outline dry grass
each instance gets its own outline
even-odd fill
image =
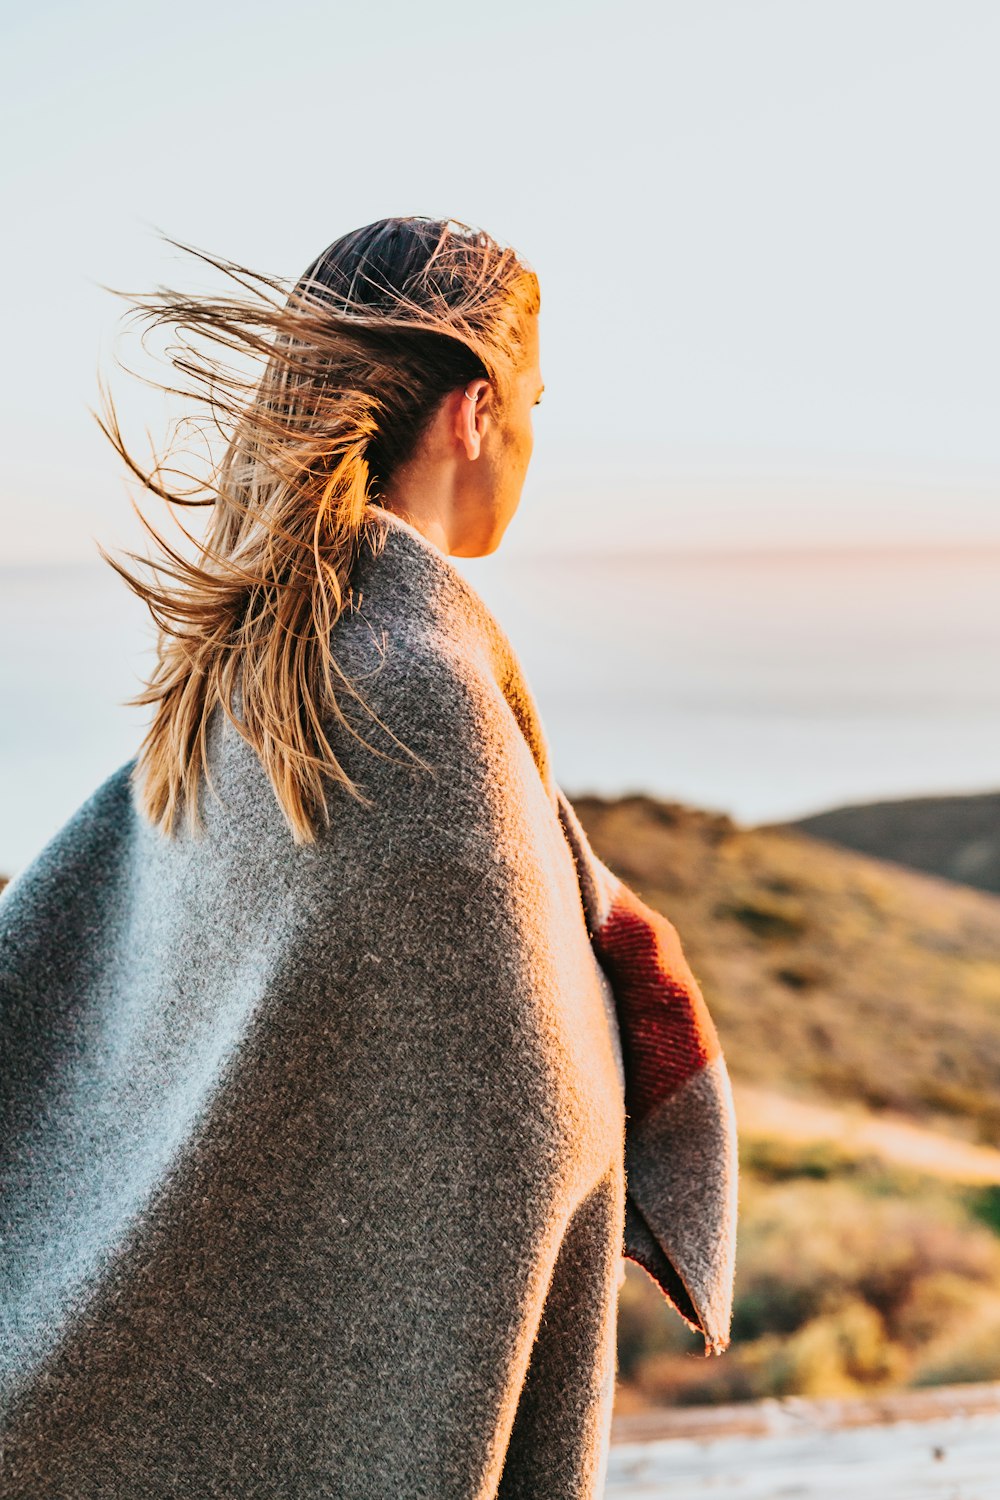
[[[670,1405],[726,1402],[785,1396],[846,1396],[928,1385],[1000,1380],[1000,1189],[962,1187],[892,1168],[871,1158],[843,1155],[835,1145],[800,1147],[782,1140],[743,1143],[737,1272],[732,1346],[723,1359],[704,1361],[696,1339],[672,1312],[649,1277],[630,1263],[620,1297],[618,1414]]]

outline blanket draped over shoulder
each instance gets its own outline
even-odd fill
[[[96,790],[0,896],[0,1494],[3,1500],[133,1500],[184,1495],[269,1500],[596,1500],[603,1488],[615,1370],[615,1321],[623,1255],[640,1264],[712,1353],[729,1343],[737,1185],[733,1098],[715,1030],[673,927],[598,859],[553,773],[542,722],[513,648],[491,612],[447,556],[404,520],[373,505],[352,575],[352,604],[335,625],[335,657],[364,700],[341,694],[349,723],[324,726],[365,800],[333,788],[316,842],[296,845],[257,755],[218,707],[210,720],[202,832],[165,837],[140,813],[130,760]]]

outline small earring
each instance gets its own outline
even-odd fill
[[[464,394],[466,398],[471,400],[475,402],[477,399],[477,395],[470,395],[467,389]]]

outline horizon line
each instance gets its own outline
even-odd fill
[[[689,558],[746,560],[760,557],[817,558],[890,556],[920,558],[935,556],[1000,555],[1000,537],[945,543],[932,541],[900,544],[886,541],[732,545],[652,543],[646,546],[619,548],[609,547],[596,540],[592,546],[564,547],[501,546],[493,553],[477,557],[452,555],[454,561],[461,563],[481,562],[496,557],[536,561],[589,561],[644,562],[674,558]],[[104,567],[114,572],[101,556],[59,558],[24,558],[0,562],[0,573],[38,569]]]

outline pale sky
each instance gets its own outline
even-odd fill
[[[3,24],[5,354],[0,377],[0,561],[97,559],[95,540],[112,549],[140,542],[119,461],[93,421],[99,367],[108,374],[128,435],[138,447],[158,410],[112,359],[122,305],[97,286],[202,285],[206,272],[161,244],[156,231],[291,278],[340,233],[387,214],[424,213],[472,221],[515,245],[541,275],[544,403],[535,416],[536,449],[522,504],[504,543],[513,549],[970,543],[1000,540],[1000,215],[996,191],[1000,114],[1000,6],[982,0],[688,0],[682,3],[330,4],[59,3],[39,2]],[[164,508],[149,496],[145,512],[160,525]]]

